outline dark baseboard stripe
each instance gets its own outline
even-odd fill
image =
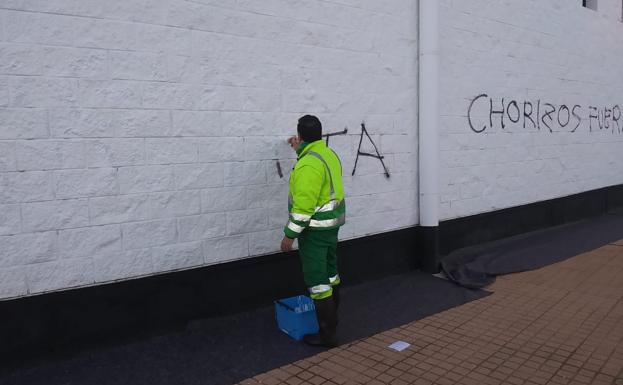
[[[414,252],[417,257],[416,263],[422,271],[433,274],[439,272],[439,254],[440,238],[439,226],[417,226],[417,253]]]
[[[533,231],[606,214],[609,212],[623,208],[623,185],[617,185],[554,199],[471,216],[440,222],[440,252],[442,256],[460,248],[483,243]]]

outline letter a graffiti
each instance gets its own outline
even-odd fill
[[[386,178],[391,177],[383,161],[384,157],[379,152],[377,147],[368,133],[363,122],[361,124],[362,129],[356,158],[352,174],[354,176],[357,167],[357,163],[360,156],[365,156],[372,157],[378,159],[381,163],[383,167]],[[363,141],[364,133],[374,148],[376,153],[376,154],[367,153],[361,151],[362,141]]]

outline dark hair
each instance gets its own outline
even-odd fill
[[[305,115],[298,120],[297,131],[302,140],[306,142],[313,142],[322,139],[322,126],[320,120],[316,116],[310,115]]]

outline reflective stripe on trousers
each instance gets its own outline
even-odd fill
[[[321,284],[323,285],[318,285],[311,287],[308,289],[310,293],[310,297],[315,300],[318,300],[330,297],[333,293],[333,290],[331,285],[327,285]]]

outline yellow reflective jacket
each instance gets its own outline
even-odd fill
[[[290,176],[289,187],[289,220],[284,229],[285,235],[290,238],[297,238],[306,227],[310,230],[325,230],[337,228],[345,223],[345,205],[341,163],[336,153],[327,146],[323,140],[319,140],[309,143],[303,142],[298,151],[298,159]]]

